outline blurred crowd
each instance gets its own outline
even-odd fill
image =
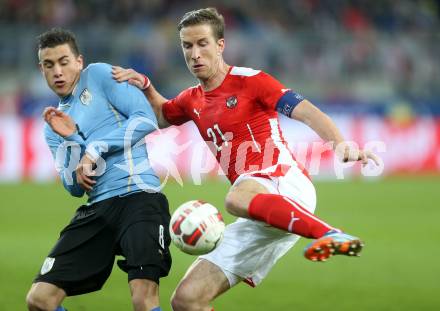
[[[188,10],[215,5],[224,16],[227,24],[225,58],[228,63],[265,70],[307,97],[337,109],[359,111],[386,110],[397,105],[409,107],[415,111],[436,110],[440,105],[440,0],[379,0],[375,1],[361,0],[226,0],[222,1],[176,0],[66,0],[60,1],[0,0],[0,76],[0,114],[17,113],[25,116],[39,114],[43,105],[56,104],[57,99],[52,96],[38,73],[35,43],[35,36],[54,25],[72,29],[77,35],[81,50],[87,62],[100,61],[132,67],[151,76],[157,87],[168,96],[174,96],[182,88],[197,83],[187,71],[181,54],[176,26],[181,16]]]

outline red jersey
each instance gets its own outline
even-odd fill
[[[280,130],[276,108],[278,101],[288,89],[282,84],[271,76],[261,71],[242,67],[231,67],[221,85],[212,91],[205,92],[200,85],[186,89],[175,98],[165,103],[162,109],[165,118],[171,125],[179,125],[191,120],[195,123],[202,137],[208,144],[231,183],[232,183],[242,174],[261,170],[279,163],[286,163],[290,164],[295,161],[293,156],[289,150]]]

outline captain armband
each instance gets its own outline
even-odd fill
[[[285,92],[283,96],[279,99],[276,106],[276,110],[280,113],[290,117],[293,110],[299,103],[305,99],[303,96],[297,93],[293,93],[293,92],[289,90],[289,91]]]

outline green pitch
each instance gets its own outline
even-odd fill
[[[280,261],[262,284],[254,289],[241,283],[215,302],[215,309],[220,311],[251,310],[421,310],[437,310],[440,306],[440,177],[411,178],[407,178],[368,182],[357,181],[350,182],[316,183],[318,198],[317,215],[334,225],[363,238],[366,244],[361,258],[337,257],[325,263],[315,263],[307,261],[302,257],[302,250],[307,242],[304,238]],[[27,184],[8,185],[0,184],[0,310],[10,311],[25,310],[25,295],[35,275],[62,228],[69,220],[77,206],[84,201],[69,197],[60,184],[39,185]],[[131,310],[126,275],[115,266],[111,277],[101,291],[83,296],[68,298],[64,304],[71,311],[94,311]],[[222,210],[228,223],[232,218],[225,215],[222,203],[227,189],[226,183],[209,182],[201,186],[168,184],[165,189],[172,211],[183,201],[199,198],[211,202]],[[174,263],[170,276],[161,282],[162,310],[171,310],[168,302],[174,287],[194,258],[179,252],[172,247]]]

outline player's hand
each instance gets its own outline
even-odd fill
[[[336,155],[340,158],[342,162],[347,162],[360,161],[363,166],[367,165],[370,159],[374,162],[376,166],[380,166],[380,160],[378,156],[372,152],[368,150],[363,150],[347,144],[340,144],[336,149]]]
[[[127,69],[117,66],[112,66],[112,73],[113,79],[117,80],[115,81],[121,82],[128,81],[128,83],[140,89],[140,90],[144,90],[148,88],[151,84],[149,78],[146,76],[130,68],[131,69]]]
[[[72,118],[68,115],[61,111],[53,107],[46,107],[43,113],[43,119],[47,122],[54,132],[63,137],[69,136],[75,133],[77,129],[76,128],[76,124]]]
[[[81,159],[76,169],[76,179],[79,186],[87,192],[91,191],[96,183],[96,181],[92,178],[95,174],[95,171],[93,170],[94,162],[91,158],[90,159],[86,153]]]

